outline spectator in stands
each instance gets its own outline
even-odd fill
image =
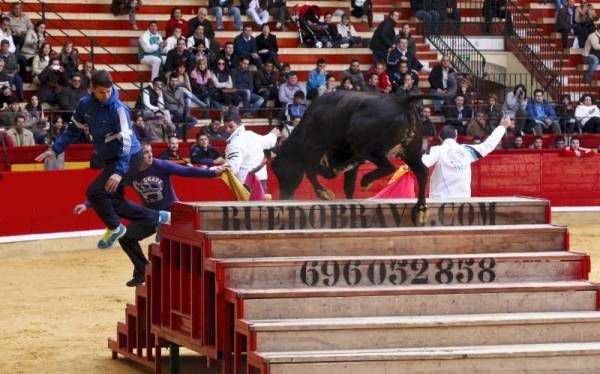
[[[15,147],[28,146],[34,146],[35,144],[33,133],[25,128],[25,119],[24,115],[19,113],[15,117],[14,124],[14,128],[8,129],[8,134],[12,139]]]
[[[377,82],[378,86],[380,92],[385,93],[390,93],[392,90],[392,84],[390,80],[389,76],[387,72],[386,64],[383,60],[376,63],[375,69],[371,69],[367,72],[367,76],[370,76],[372,74],[377,74],[378,78]]]
[[[325,84],[326,78],[328,74],[326,67],[326,62],[323,58],[319,58],[316,63],[316,67],[309,72],[306,91],[307,91],[307,98],[310,100],[314,99],[318,94],[318,89]]]
[[[248,25],[245,25],[242,33],[237,36],[234,40],[234,47],[235,55],[238,59],[244,57],[248,57],[253,64],[259,68],[263,65],[258,52],[256,40],[252,35],[252,27]]]
[[[357,90],[363,90],[365,87],[365,81],[364,76],[360,69],[360,62],[354,58],[350,64],[349,68],[343,71],[341,75],[341,80],[348,77],[352,80],[353,86],[357,88]]]
[[[515,134],[519,134],[523,131],[525,122],[527,118],[527,92],[525,86],[519,83],[513,90],[512,92],[508,92],[505,99],[502,110],[504,114],[509,116],[512,121],[516,122]]]
[[[215,37],[215,33],[212,26],[211,22],[207,18],[208,14],[208,10],[204,7],[200,7],[197,12],[197,16],[193,18],[188,21],[189,34],[188,37],[192,35],[192,34],[196,29],[198,25],[202,25],[204,28],[204,34],[208,39],[213,40]]]
[[[362,20],[366,17],[369,29],[372,30],[373,26],[373,21],[372,0],[351,0],[351,15]]]
[[[232,5],[234,1],[230,0],[209,0],[209,7],[213,13],[216,18],[217,30],[224,30],[222,18],[223,14],[233,16],[235,30],[242,31],[242,25],[240,9]]]
[[[171,11],[171,16],[166,25],[166,35],[169,36],[173,34],[173,31],[176,26],[180,27],[182,31],[182,35],[186,36],[189,35],[188,22],[183,19],[182,15],[182,11],[180,7],[174,7]]]
[[[291,19],[290,13],[288,9],[286,0],[267,0],[267,9],[269,13],[276,21],[276,30],[287,31],[286,22],[290,21]]]
[[[379,92],[379,86],[378,88],[379,82],[379,76],[375,73],[369,73],[371,74],[367,74],[367,83],[365,86],[364,91],[369,92]]]
[[[24,43],[21,49],[21,53],[27,61],[28,65],[31,65],[33,60],[34,56],[37,55],[40,48],[47,40],[46,26],[45,22],[40,20],[35,24],[34,28],[28,30],[25,36]]]
[[[185,38],[181,37],[177,42],[176,47],[169,52],[166,59],[163,70],[165,76],[167,72],[171,72],[175,70],[177,66],[182,65],[186,66],[186,70],[189,71],[193,70],[195,66],[195,59],[191,52],[186,48],[186,42]]]
[[[536,135],[533,142],[529,147],[529,149],[542,150],[543,148],[543,137],[540,135]]]
[[[182,87],[178,86],[178,80],[176,75],[171,75],[168,81],[167,87],[163,89],[163,94],[165,107],[170,113],[172,122],[176,125],[176,132],[177,136],[184,140],[186,139],[186,135],[189,128],[197,123],[197,119],[190,115],[190,105],[185,93],[186,89]]]
[[[93,62],[91,61],[87,61],[83,63],[83,68],[78,74],[81,79],[81,87],[89,91],[91,91],[91,81],[92,73],[95,71]]]
[[[588,64],[588,68],[584,76],[584,83],[591,84],[594,72],[600,63],[600,29],[597,28],[595,32],[591,33],[588,37],[585,43],[583,52],[582,54],[584,63]]]
[[[565,148],[566,144],[566,139],[562,136],[560,136],[555,138],[555,143],[550,145],[549,148],[552,149],[557,149],[559,150]]]
[[[5,109],[9,102],[12,97],[13,99],[13,94],[10,86],[8,85],[3,85],[0,89],[0,110],[1,110]]]
[[[17,90],[18,96],[22,97],[23,88],[22,83],[19,76],[12,75],[7,73],[5,68],[5,64],[4,60],[0,59],[0,87],[6,86],[11,88],[11,94],[10,92],[11,97],[13,88]],[[20,95],[19,94],[20,91]]]
[[[448,83],[448,78],[450,74],[455,73],[455,71],[450,65],[450,60],[448,56],[442,56],[440,63],[433,68],[430,73],[428,78],[430,85],[430,93],[437,95],[442,95],[448,93],[449,86]],[[434,108],[436,112],[440,111],[442,104],[442,100],[434,100]]]
[[[212,74],[208,68],[208,61],[205,59],[201,59],[197,61],[196,67],[189,75],[189,79],[191,90],[195,97],[203,103],[206,108],[213,106],[218,109],[222,106],[219,102],[212,100],[211,95],[211,91],[213,91],[211,84],[211,78]],[[202,107],[198,102],[197,104]]]
[[[416,47],[416,39],[412,36],[411,32],[411,28],[410,24],[406,23],[404,23],[401,28],[400,32],[398,33],[394,39],[394,44],[398,44],[401,38],[406,38],[408,41],[408,49],[416,55],[417,50]]]
[[[406,96],[417,95],[421,94],[421,93],[420,89],[416,86],[414,85],[414,81],[411,75],[412,74],[405,74],[403,77],[403,82],[402,86],[398,87],[396,94],[400,96],[401,97]]]
[[[33,82],[40,85],[39,76],[47,65],[50,63],[50,57],[52,53],[52,48],[48,42],[44,42],[41,46],[37,54],[33,57],[33,61],[31,64],[31,74],[33,77]]]
[[[148,117],[145,121],[147,127],[150,131],[154,142],[162,142],[167,143],[170,137],[175,136],[176,130],[175,125],[167,121],[163,111],[157,110],[152,116]]]
[[[202,134],[207,136],[210,141],[226,141],[228,136],[225,132],[221,125],[220,118],[216,117],[211,120],[210,124],[203,126],[201,132]]]
[[[590,157],[595,154],[592,150],[580,147],[580,139],[576,137],[572,137],[569,148],[562,148],[560,152],[560,156],[571,157]]]
[[[47,141],[46,145],[51,145],[55,143],[56,141],[60,136],[66,129],[63,119],[61,116],[57,116],[56,120],[52,123],[50,124],[48,134],[46,141]]]
[[[15,122],[16,116],[22,114],[20,106],[18,100],[14,97],[10,97],[8,101],[8,106],[4,110],[0,111],[0,123],[2,123],[6,126],[12,126]]]
[[[188,161],[184,159],[180,153],[179,148],[180,139],[175,136],[171,136],[168,141],[168,148],[160,155],[160,159],[164,160],[168,160],[178,164],[187,165],[192,166]]]
[[[485,21],[484,32],[488,35],[491,31],[491,27],[493,18],[498,18],[502,19],[506,18],[507,14],[506,5],[506,0],[484,0],[483,5],[483,13]]]
[[[66,120],[70,120],[71,115],[74,110],[82,97],[87,94],[87,90],[81,87],[81,77],[75,74],[70,80],[70,85],[64,88],[58,95],[59,107],[63,112],[64,110],[63,117]]]
[[[9,43],[9,51],[12,53],[16,53],[17,50],[14,41],[12,34],[12,31],[10,27],[10,19],[7,17],[3,16],[0,21],[0,40],[7,40]]]
[[[9,42],[3,39],[0,43],[0,58],[4,64],[2,71],[9,75],[11,79],[10,84],[11,86],[15,86],[18,98],[21,100],[23,99],[23,81],[19,73],[19,67],[18,63],[17,58],[14,53],[9,52]]]
[[[467,126],[466,135],[471,137],[477,136],[481,138],[485,137],[492,132],[488,126],[487,117],[483,111],[478,111],[475,115],[475,117],[470,120]]]
[[[436,135],[435,127],[431,120],[431,108],[427,107],[422,108],[421,117],[421,122],[423,126],[423,136],[426,137],[435,137]]]
[[[464,97],[461,95],[457,95],[454,99],[454,105],[447,107],[444,114],[446,119],[446,124],[455,127],[459,135],[466,135],[467,126],[472,117],[472,110],[468,107],[464,106]]]
[[[12,138],[8,133],[4,127],[0,127],[0,147],[14,147],[14,142]]]
[[[268,22],[269,17],[269,13],[266,7],[266,2],[257,0],[250,0],[247,7],[246,14],[260,27]]]
[[[576,22],[575,19],[575,0],[568,0],[568,5],[559,10],[557,14],[556,25],[557,30],[561,35],[562,48],[564,49],[568,48],[568,40],[569,34],[573,34]]]
[[[47,103],[53,105],[59,104],[59,94],[68,83],[68,78],[63,67],[61,66],[59,58],[51,58],[49,64],[42,72],[39,76],[40,84],[38,92],[39,98],[41,103]]]
[[[172,123],[171,116],[169,112],[165,106],[165,101],[163,93],[163,82],[159,77],[155,77],[152,82],[152,84],[143,89],[142,94],[142,102],[143,112],[144,118],[148,118],[154,116],[156,112],[161,111],[167,123]]]
[[[389,14],[389,17],[378,25],[370,41],[369,48],[372,50],[374,63],[384,60],[386,60],[389,49],[393,46],[394,40],[396,34],[395,29],[396,25],[400,22],[400,12],[396,10],[392,10]]]
[[[443,23],[448,20],[452,22],[455,30],[459,30],[461,21],[460,11],[457,4],[457,0],[443,0],[441,6],[440,15],[440,19]]]
[[[415,54],[408,49],[408,40],[405,38],[400,38],[398,43],[396,47],[390,50],[387,56],[387,63],[390,71],[394,71],[398,70],[398,64],[403,61],[407,63],[410,70],[419,71],[424,67],[417,58]]]
[[[276,36],[270,32],[270,28],[268,23],[266,23],[261,26],[261,34],[256,37],[256,42],[258,54],[263,64],[270,60],[278,70],[281,70],[281,65],[278,58],[278,45]]]
[[[523,136],[519,134],[518,134],[514,136],[512,143],[508,145],[508,149],[524,149],[524,145]]]
[[[414,70],[410,70],[406,61],[401,61],[398,65],[398,70],[394,72],[388,72],[391,81],[394,88],[396,89],[404,84],[404,78],[407,74],[411,76],[415,86],[418,86],[419,78],[418,74]]]
[[[253,116],[263,104],[264,100],[261,96],[254,93],[254,85],[253,78],[248,69],[249,65],[249,58],[245,57],[242,57],[239,62],[238,68],[233,70],[232,73],[233,86],[238,92],[243,101],[243,106],[245,110],[244,116]]]
[[[329,47],[340,48],[340,35],[338,34],[337,25],[333,21],[333,14],[330,12],[326,12],[324,15],[324,22],[327,27],[327,31],[329,35],[329,39],[326,38],[321,40],[324,46]]]
[[[161,52],[165,45],[161,36],[158,32],[158,26],[156,21],[150,21],[148,30],[141,35],[139,39],[139,48],[138,55],[141,63],[150,66],[152,70],[151,77],[152,80],[159,76],[161,64],[162,64]]]
[[[575,24],[573,28],[578,40],[578,47],[583,49],[588,36],[595,31],[596,28],[595,23],[598,19],[596,12],[591,3],[587,0],[581,0],[580,6],[575,9]],[[569,0],[569,5],[572,1],[574,4],[574,0]]]
[[[279,91],[279,101],[283,106],[287,106],[292,104],[294,100],[294,96],[297,91],[305,92],[305,88],[300,84],[298,82],[298,78],[296,72],[290,71],[287,76],[287,81],[280,86]]]
[[[150,143],[156,141],[153,137],[153,133],[147,125],[144,120],[143,113],[136,113],[134,116],[133,126],[132,127],[135,134],[138,140],[142,143]]]
[[[228,69],[227,69],[225,59],[218,59],[215,68],[211,77],[212,84],[216,89],[213,98],[222,105],[229,106],[238,106],[241,101],[241,97],[238,95],[237,91],[233,86],[233,81]]]
[[[305,103],[305,95],[303,91],[295,91],[292,104],[289,105],[287,109],[287,114],[289,119],[294,117],[298,117],[302,118],[303,117],[307,107]]]
[[[235,51],[234,44],[231,42],[227,42],[224,47],[220,52],[218,55],[217,59],[222,59],[225,61],[227,70],[231,70],[235,68],[237,66],[236,61],[237,63],[237,59],[235,55]]]
[[[79,71],[79,57],[78,50],[74,48],[72,42],[66,42],[63,46],[59,55],[60,62],[63,67],[68,78],[70,78],[74,75]]]
[[[352,24],[351,24],[349,16],[345,14],[342,14],[340,23],[337,24],[337,32],[340,38],[339,43],[340,47],[344,48],[351,47],[362,47],[362,39],[357,32]]]
[[[544,100],[544,91],[540,89],[536,89],[534,92],[534,100],[527,105],[528,118],[531,122],[534,134],[540,135],[544,132],[550,132],[556,134],[560,134],[561,132],[557,117],[554,108],[548,102]]]
[[[560,99],[560,103],[556,107],[555,111],[559,119],[559,123],[561,128],[561,132],[568,134],[573,133],[577,125],[575,117],[575,107],[572,102],[569,94],[563,94]]]
[[[337,88],[337,84],[335,78],[332,74],[328,74],[326,78],[326,80],[325,84],[318,89],[318,96],[321,96],[325,94],[335,92]],[[349,77],[348,80],[349,78],[351,82],[351,80]]]
[[[502,112],[501,105],[498,104],[498,97],[494,94],[489,94],[487,105],[484,106],[483,111],[487,118],[487,127],[489,131],[493,131],[498,125],[503,115]]]
[[[258,95],[262,97],[265,104],[269,101],[273,100],[277,101],[279,89],[277,80],[275,75],[273,62],[267,60],[264,64],[262,69],[258,70],[254,77],[254,87]]]
[[[26,128],[31,129],[36,129],[41,121],[44,128],[46,125],[46,120],[44,111],[42,106],[40,103],[37,95],[32,95],[29,101],[25,106]]]
[[[176,26],[173,30],[173,34],[169,36],[165,39],[163,48],[162,49],[161,54],[163,57],[163,59],[165,59],[169,52],[175,48],[179,39],[183,37],[181,28],[180,26]]]
[[[213,51],[211,48],[207,48],[205,42],[201,40],[197,40],[192,53],[195,53],[195,63],[202,59],[206,59],[208,62],[208,66],[213,66],[217,56],[217,52]]]
[[[198,25],[194,31],[193,29],[193,34],[187,38],[187,48],[191,50],[196,50],[198,44],[202,44],[206,50],[210,50],[210,39],[205,36],[204,31],[204,25]]]
[[[192,103],[196,104],[199,108],[208,108],[210,105],[210,98],[201,99],[193,93],[192,86],[192,80],[186,70],[186,65],[178,65],[175,71],[169,74],[169,78],[174,76],[177,80],[176,86],[180,88],[185,98],[186,102],[186,107],[190,109]],[[207,80],[209,80],[209,71],[205,69]],[[203,63],[206,64],[206,61]],[[208,111],[205,113],[208,114]]]
[[[20,51],[24,43],[25,37],[29,30],[33,29],[33,25],[31,21],[27,15],[22,13],[22,6],[21,2],[16,2],[12,4],[11,13],[7,14],[10,21],[10,27],[14,43],[17,51]]]
[[[472,88],[470,80],[466,77],[462,76],[464,77],[459,78],[458,83],[457,94],[458,94],[462,95],[465,99],[465,106],[471,107],[472,105],[472,97],[474,96],[474,92]]]
[[[440,14],[438,10],[431,6],[432,4],[431,2],[427,2],[424,0],[410,0],[411,7],[415,12],[416,17],[424,24],[424,27],[429,27],[435,29],[439,26],[440,18]]]
[[[581,125],[583,132],[590,133],[600,133],[600,109],[593,102],[592,96],[590,94],[586,94],[581,97],[580,102],[575,111],[575,118]]]
[[[337,88],[338,90],[347,91],[357,91],[356,87],[353,86],[352,79],[349,77],[347,77],[342,80],[341,85]]]
[[[220,165],[226,162],[222,155],[217,148],[211,146],[208,136],[198,132],[196,136],[196,144],[193,145],[190,151],[190,162],[193,164],[206,164],[207,160],[211,160],[211,164],[216,165]]]

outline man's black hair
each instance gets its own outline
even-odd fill
[[[451,125],[444,125],[440,131],[439,135],[442,140],[449,139],[453,139],[457,136],[457,132],[456,128]]]
[[[91,82],[92,86],[95,87],[104,87],[104,88],[113,86],[113,81],[111,76],[110,73],[105,70],[97,70],[92,73]]]

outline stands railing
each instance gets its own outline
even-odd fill
[[[106,63],[106,70],[113,72],[121,72],[111,64],[119,64],[125,66],[129,72],[131,72],[137,76],[137,83],[133,83],[138,87],[140,91],[143,89],[144,79],[143,75],[133,66],[126,62],[116,54],[107,48],[99,44],[94,37],[90,36],[80,29],[75,27],[59,13],[52,10],[49,4],[39,0],[37,2],[40,6],[41,12],[33,7],[34,3],[22,2],[23,10],[34,13],[42,20],[47,21],[47,14],[49,13],[61,20],[61,22],[82,37],[87,39],[89,46],[81,46],[74,42],[74,47],[80,47],[90,55],[90,59],[93,64],[102,63],[102,61],[97,61],[100,55],[95,52],[95,48],[99,49],[112,58],[110,63]],[[69,34],[61,28],[53,28],[49,31],[47,31],[48,37],[58,43],[58,45],[62,45],[57,37],[50,32],[55,31],[63,36],[72,39],[72,35]],[[4,0],[0,0],[2,4],[6,5],[10,8],[14,3]],[[118,83],[114,83],[120,90],[124,89]]]
[[[529,15],[515,1],[506,0],[506,9],[509,15],[506,20],[506,47],[518,56],[525,66],[532,74],[549,96],[557,101],[562,93],[563,82],[562,81],[562,62],[564,55],[561,50],[557,50],[555,43],[551,40],[529,19]]]

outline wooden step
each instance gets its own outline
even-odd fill
[[[215,231],[204,233],[205,238],[211,243],[207,250],[207,256],[214,259],[267,257],[320,256],[324,254],[331,256],[359,256],[363,255],[378,256],[392,256],[426,254],[502,253],[509,252],[537,252],[560,251],[568,249],[568,237],[566,227],[542,224],[532,225],[461,226],[409,228],[404,227],[386,228],[324,230],[296,230],[291,232],[286,230],[234,231]]]
[[[581,312],[515,313],[471,315],[410,316],[314,319],[252,321],[240,320],[236,321],[236,330],[248,336],[255,345],[250,350],[262,352],[284,352],[334,350],[367,349],[408,348],[439,346],[522,344],[556,343],[563,342],[589,342],[600,341],[600,312],[596,311]]]
[[[505,313],[587,311],[597,310],[597,286],[588,282],[578,281],[561,282],[519,283],[497,285],[493,284],[465,285],[393,287],[385,288],[336,288],[243,290],[227,289],[224,294],[228,301],[235,304],[243,313],[237,317],[252,320],[308,318],[330,318],[392,316]]]
[[[583,254],[561,251],[563,252],[467,254],[456,255],[380,256],[352,256],[288,257],[219,260],[215,263],[217,274],[223,273],[224,286],[230,288],[259,289],[302,289],[339,287],[409,287],[413,285],[463,285],[496,284],[522,282],[541,282],[587,280],[589,271],[589,257]]]
[[[204,231],[259,230],[335,229],[354,228],[397,227],[414,227],[410,212],[417,200],[411,199],[384,200],[291,201],[255,202],[211,202],[180,204],[174,205],[172,219],[173,224],[164,226],[167,231],[177,225],[188,228],[193,221],[199,223],[195,229]],[[454,226],[540,224],[550,222],[549,202],[547,200],[515,197],[478,198],[443,200],[428,199],[429,217],[426,226]]]
[[[249,354],[248,361],[262,373],[281,374],[301,374],[384,373],[430,373],[434,372],[455,373],[546,373],[550,372],[563,373],[595,373],[600,371],[600,342],[568,343],[478,346],[437,347],[427,348],[372,350],[311,351],[303,352],[253,352]]]

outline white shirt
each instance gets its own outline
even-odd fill
[[[241,183],[244,183],[249,171],[260,165],[264,158],[264,154],[263,150],[274,147],[277,141],[277,137],[271,133],[263,136],[259,135],[252,131],[247,131],[244,126],[239,126],[231,135],[227,140],[228,143],[225,152],[225,157],[230,165],[232,171]],[[267,180],[267,170],[265,165],[255,175],[261,180]]]
[[[441,145],[432,147],[429,154],[422,155],[422,160],[426,167],[430,167],[436,165],[430,180],[430,198],[452,198],[471,197],[471,169],[470,164],[484,157],[495,149],[497,145],[505,134],[506,130],[503,126],[498,126],[492,133],[483,143],[475,145],[463,145],[459,144],[453,139],[445,139]]]
[[[588,120],[594,117],[600,117],[600,109],[595,105],[586,106],[586,105],[581,104],[576,107],[575,114],[575,118],[580,121],[582,126],[586,124]]]

